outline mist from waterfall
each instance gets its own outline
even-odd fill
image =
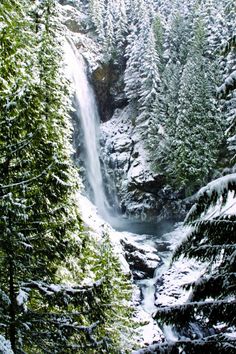
[[[79,54],[76,48],[73,44],[66,41],[65,46],[65,60],[70,78],[74,87],[75,93],[75,104],[76,114],[78,115],[81,125],[85,155],[84,162],[86,173],[87,181],[91,189],[90,198],[97,208],[100,215],[105,219],[109,219],[110,214],[109,209],[109,204],[105,192],[99,155],[100,148],[99,139],[99,129],[100,119],[93,90],[88,80],[86,71],[87,67],[82,55]]]

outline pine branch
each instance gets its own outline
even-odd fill
[[[171,306],[158,309],[153,317],[156,319],[166,323],[173,324],[177,323],[180,324],[186,324],[191,320],[195,320],[200,315],[201,317],[208,318],[210,322],[215,323],[219,321],[227,323],[231,325],[235,325],[236,323],[235,313],[236,309],[236,300],[218,300],[214,301],[199,301],[191,302],[180,305]]]
[[[227,335],[223,335],[219,334],[220,335],[215,335],[193,340],[188,339],[184,340],[179,340],[175,342],[170,342],[172,341],[152,345],[147,348],[133,352],[133,354],[155,354],[153,353],[162,354],[178,354],[180,349],[182,352],[196,354],[200,354],[204,353],[213,354],[217,353],[224,354],[235,354],[236,348],[236,342],[234,338],[227,337]]]

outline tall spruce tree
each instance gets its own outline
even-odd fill
[[[98,36],[99,41],[102,43],[104,42],[105,36],[105,21],[104,17],[106,12],[105,11],[105,4],[104,0],[89,0],[89,6],[91,19],[95,29],[95,31]]]
[[[190,26],[188,18],[185,18],[179,11],[173,15],[170,15],[168,21],[168,25],[164,35],[163,35],[159,24],[156,30],[158,29],[157,36],[157,40],[156,45],[159,49],[160,63],[159,69],[161,74],[160,93],[149,129],[149,141],[148,148],[152,161],[153,171],[164,172],[168,165],[168,157],[172,148],[171,143],[174,137],[176,130],[176,122],[178,111],[180,84],[181,77],[184,65],[185,65],[189,48],[189,36]],[[161,41],[162,35],[163,37],[162,42]]]
[[[31,20],[26,11],[29,2],[8,1],[0,5],[5,30],[1,32],[1,43],[4,49],[1,53],[1,123],[3,128],[1,132],[2,163],[1,182],[1,278],[2,310],[3,316],[1,320],[6,337],[10,339],[13,352],[31,348],[32,352],[46,350],[55,346],[57,340],[57,347],[71,335],[71,329],[61,334],[63,316],[56,308],[56,297],[60,298],[61,293],[48,288],[56,281],[55,275],[58,264],[64,261],[68,252],[78,252],[80,245],[71,235],[79,228],[80,222],[72,199],[76,186],[76,172],[73,168],[70,159],[68,119],[67,107],[68,101],[65,94],[66,86],[59,79],[60,54],[56,48],[56,34],[52,37],[54,14],[54,2],[49,0],[40,4],[40,26]],[[37,47],[37,34],[40,38],[40,43]],[[72,321],[69,314],[67,319],[68,323]],[[54,311],[52,304],[55,300]]]
[[[218,96],[221,100],[221,104],[223,113],[226,120],[226,132],[225,134],[228,140],[228,144],[231,161],[230,162],[231,166],[235,164],[236,138],[236,33],[235,28],[233,24],[236,20],[236,12],[235,3],[229,0],[225,9],[226,17],[226,21],[225,25],[227,32],[227,39],[223,43],[220,49],[221,55],[221,67],[223,67],[222,74],[223,72],[223,82],[218,88],[217,92]]]
[[[63,352],[64,353],[92,351],[109,352],[112,347],[119,348],[121,331],[117,329],[125,324],[127,320],[121,320],[118,316],[128,318],[130,311],[125,304],[129,297],[130,291],[125,280],[122,294],[116,287],[121,285],[119,262],[111,255],[109,240],[105,239],[95,246],[89,238],[81,233],[81,223],[75,196],[78,186],[78,173],[72,164],[70,143],[71,129],[68,112],[70,108],[69,87],[63,73],[61,43],[57,17],[57,6],[55,0],[45,0],[33,5],[28,1],[11,0],[0,4],[1,31],[0,78],[0,120],[2,128],[0,132],[1,155],[0,210],[0,299],[0,336],[10,340],[13,353]],[[111,322],[111,304],[117,318],[118,327]]]
[[[140,112],[136,120],[137,125],[139,125],[139,128],[144,126],[148,127],[149,126],[152,114],[154,114],[155,106],[157,104],[159,91],[160,91],[160,77],[158,68],[159,62],[159,58],[155,46],[155,39],[154,34],[152,28],[150,28],[149,32],[144,34],[148,37],[144,39],[144,44],[143,53],[140,71],[140,82],[141,86],[139,92],[139,97],[138,101],[139,111]],[[143,130],[142,134],[144,134],[148,131]]]
[[[176,130],[171,145],[167,171],[173,180],[175,186],[184,187],[188,195],[189,194],[207,180],[211,171],[216,164],[218,151],[219,140],[222,141],[222,134],[219,116],[216,103],[214,96],[214,77],[211,70],[211,65],[208,59],[204,57],[206,41],[204,28],[199,20],[195,30],[195,34],[192,43],[192,47],[182,74],[180,85],[179,101],[178,112],[176,122]]]

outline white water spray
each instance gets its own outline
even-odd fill
[[[75,102],[76,114],[78,114],[80,119],[83,135],[85,155],[85,166],[88,182],[92,192],[91,199],[97,208],[100,215],[107,219],[109,216],[109,204],[106,197],[100,163],[99,156],[100,147],[99,142],[99,127],[100,119],[93,90],[87,79],[86,69],[86,65],[82,56],[78,52],[74,45],[66,41],[65,46],[65,61],[68,67],[68,72],[74,86],[75,92]]]

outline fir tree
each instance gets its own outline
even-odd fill
[[[114,13],[114,30],[116,47],[118,54],[123,56],[126,42],[126,38],[128,33],[128,20],[127,7],[125,3],[125,0],[119,0],[116,4],[115,10]]]
[[[114,4],[113,0],[108,0],[107,5],[106,11],[105,28],[104,50],[104,52],[108,55],[108,59],[111,59],[114,53],[115,49],[115,42],[114,23],[114,17],[113,13],[114,9]]]
[[[191,338],[179,338],[178,342],[156,346],[154,349],[158,352],[165,349],[170,351],[176,348],[181,348],[189,353],[198,353],[205,351],[212,353],[218,352],[223,353],[234,353],[236,349],[235,339],[231,334],[236,324],[235,320],[236,300],[235,296],[236,288],[235,274],[236,256],[236,222],[234,210],[234,206],[235,202],[233,198],[236,191],[236,175],[232,174],[218,179],[210,183],[198,192],[197,201],[187,216],[186,223],[191,225],[192,229],[187,237],[175,252],[173,259],[179,258],[181,256],[198,259],[207,263],[206,269],[202,276],[194,283],[188,285],[192,290],[188,300],[185,304],[172,306],[168,308],[162,308],[158,309],[155,317],[163,322],[175,324],[179,330],[186,328],[192,323],[199,323],[204,329],[207,323],[208,331],[201,337],[197,337],[193,332]],[[216,330],[217,325],[224,325],[224,330],[221,332]]]
[[[178,113],[176,123],[176,131],[173,139],[171,143],[171,154],[169,158],[167,171],[173,179],[175,185],[181,186],[188,189],[187,193],[189,193],[206,181],[210,172],[216,163],[218,150],[219,138],[221,141],[221,128],[215,99],[214,98],[214,87],[212,83],[212,76],[210,63],[205,59],[203,55],[205,47],[205,37],[204,30],[200,22],[197,27],[193,41],[193,46],[184,69],[181,80],[180,87]]]
[[[105,13],[105,4],[104,0],[90,0],[89,2],[89,6],[91,19],[95,29],[97,36],[98,34],[98,38],[103,44],[105,37],[105,23],[104,19]]]
[[[159,63],[159,58],[156,51],[155,46],[155,39],[154,34],[152,28],[146,35],[147,37],[144,41],[144,47],[140,71],[140,81],[141,87],[139,91],[139,97],[140,97],[138,101],[139,105],[139,114],[136,121],[137,124],[143,126],[143,124],[148,127],[151,115],[154,114],[154,108],[157,103],[160,83],[160,79],[158,67]]]
[[[1,161],[0,208],[1,217],[0,254],[0,334],[10,341],[13,352],[28,352],[33,353],[46,352],[83,353],[88,350],[97,351],[105,351],[114,346],[118,348],[120,332],[110,321],[110,306],[112,301],[118,317],[123,314],[128,319],[130,311],[124,301],[129,299],[130,293],[127,282],[121,295],[115,285],[121,281],[119,265],[116,259],[110,254],[104,252],[104,245],[110,246],[108,238],[95,247],[87,236],[83,235],[76,197],[78,174],[71,161],[71,147],[70,143],[71,131],[69,112],[70,107],[69,86],[63,75],[61,44],[57,16],[57,6],[54,0],[45,0],[31,7],[28,2],[13,0],[0,4],[0,15],[3,20],[3,30],[0,35],[2,48],[0,74],[1,79],[0,112],[1,129],[0,138],[2,153]],[[89,285],[84,283],[84,274],[90,275]],[[101,308],[100,304],[103,298],[104,302]],[[125,322],[120,321],[120,328]]]
[[[175,17],[170,16],[170,26],[163,39],[163,44],[159,42],[159,51],[162,51],[160,71],[161,73],[160,94],[156,103],[154,112],[149,129],[149,135],[148,148],[152,161],[153,170],[157,172],[165,172],[165,170],[169,165],[168,159],[172,151],[172,146],[171,146],[176,130],[176,123],[178,111],[179,96],[181,75],[185,64],[189,46],[189,37],[188,33],[189,29],[189,21],[178,12],[173,16]],[[161,31],[158,36],[159,40],[162,36]]]
[[[235,5],[233,1],[228,1],[225,9],[227,22],[227,33],[228,37],[222,45],[220,49],[221,53],[221,65],[223,68],[222,72],[223,78],[223,83],[218,87],[217,92],[218,96],[221,101],[222,110],[227,123],[226,125],[227,129],[225,134],[228,140],[228,146],[231,160],[230,165],[233,165],[235,162],[236,138],[236,71],[236,34],[235,29],[232,24],[235,23],[236,18]]]

